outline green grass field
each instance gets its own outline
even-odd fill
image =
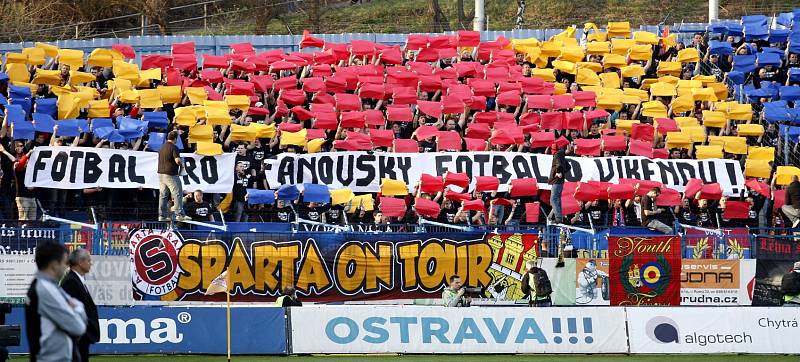
[[[317,361],[321,362],[362,361],[394,361],[417,362],[429,361],[442,362],[513,362],[517,361],[534,362],[540,361],[545,362],[616,362],[620,361],[641,362],[686,362],[702,360],[704,362],[741,362],[752,361],[756,359],[760,362],[769,362],[798,361],[798,356],[768,356],[760,355],[756,356],[732,355],[689,355],[685,356],[665,355],[638,355],[634,356],[618,355],[548,355],[544,356],[530,355],[444,355],[362,356],[338,356],[281,356],[269,357],[247,356],[234,356],[232,361],[239,362],[259,362],[272,361],[295,362]],[[173,356],[154,355],[152,356],[100,356],[90,358],[94,362],[157,362],[161,361],[180,362],[202,362],[225,361],[225,356],[195,356],[191,355]],[[28,360],[24,358],[18,356],[10,360],[14,361]]]

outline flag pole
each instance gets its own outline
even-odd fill
[[[230,285],[228,280],[226,291],[226,295],[227,309],[226,307],[227,319],[227,361],[230,362],[231,360],[231,316],[230,293]],[[229,279],[229,275],[227,273],[225,278]]]

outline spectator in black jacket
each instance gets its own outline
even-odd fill
[[[99,341],[100,334],[99,329],[98,310],[86,284],[85,277],[91,269],[92,263],[91,256],[86,249],[76,249],[70,255],[68,259],[70,270],[61,282],[61,286],[64,291],[72,297],[83,303],[87,317],[87,326],[86,331],[82,336],[78,338],[76,343],[81,358],[81,362],[89,362],[89,349],[90,345]]]
[[[785,205],[781,209],[788,219],[792,229],[800,226],[800,182],[797,175],[792,175],[792,181],[786,189],[785,200]]]

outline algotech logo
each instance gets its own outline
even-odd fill
[[[161,296],[173,291],[176,287],[181,271],[178,261],[178,253],[183,243],[179,234],[170,230],[159,230],[142,229],[132,232],[130,238],[130,253],[132,274],[136,288],[144,294]]]
[[[680,343],[679,339],[679,330],[676,322],[669,318],[663,316],[659,316],[651,319],[646,323],[645,328],[647,336],[656,343],[664,344],[669,343]]]
[[[181,312],[176,317],[177,321],[171,318],[154,318],[148,324],[142,319],[136,318],[125,320],[116,318],[99,320],[100,334],[99,344],[146,344],[153,343],[157,344],[168,343],[176,344],[183,342],[183,334],[178,332],[178,323],[183,324],[187,324],[191,322],[191,314],[187,312]],[[133,334],[129,334],[132,330]]]

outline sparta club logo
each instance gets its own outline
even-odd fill
[[[148,295],[165,295],[175,289],[181,272],[178,261],[178,251],[182,245],[182,239],[177,232],[166,230],[139,229],[132,232],[130,238],[130,253],[133,281],[135,286],[139,291]]]

